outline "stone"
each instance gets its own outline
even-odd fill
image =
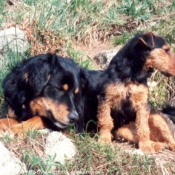
[[[1,141],[0,143],[0,174],[3,175],[14,175],[25,174],[27,171],[26,166],[25,164],[21,162],[21,160],[16,157],[15,157],[14,153],[10,152],[4,145]]]
[[[144,156],[144,153],[139,149],[135,149],[131,150],[126,150],[123,152],[134,155]]]
[[[0,31],[0,51],[8,49],[10,49],[14,52],[20,52],[22,53],[26,51],[28,46],[28,43],[26,35],[23,31],[16,27],[10,27],[12,28],[5,29]]]
[[[73,159],[77,151],[76,148],[71,140],[60,132],[54,131],[48,135],[46,139],[45,152],[45,156],[49,155],[50,156],[55,156],[55,162],[61,162],[59,163],[64,164],[66,159],[69,160]]]
[[[112,50],[107,50],[101,51],[96,54],[93,59],[95,61],[99,68],[103,69],[107,68],[107,67],[114,56],[117,54],[118,50],[114,49],[110,49]]]

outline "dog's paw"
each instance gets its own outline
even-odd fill
[[[110,143],[112,139],[112,134],[110,132],[104,131],[106,132],[100,132],[100,140],[101,140],[107,143]]]
[[[175,142],[171,143],[168,144],[168,145],[170,149],[174,152],[175,152]]]
[[[152,146],[151,141],[146,141],[144,142],[139,142],[139,149],[143,151],[144,153],[148,153],[149,154],[155,153],[155,150]]]
[[[159,152],[163,150],[164,148],[164,143],[162,142],[155,142],[151,141],[151,144],[155,151],[155,152]]]

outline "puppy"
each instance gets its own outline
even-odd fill
[[[106,142],[110,142],[112,137],[112,132],[131,121],[135,121],[135,125],[138,143],[141,150],[145,152],[152,153],[160,151],[163,147],[161,142],[154,142],[150,140],[150,129],[148,124],[150,115],[152,116],[151,109],[149,101],[149,95],[147,83],[147,80],[151,75],[154,69],[156,69],[164,74],[169,75],[175,76],[175,58],[172,49],[165,39],[162,37],[149,32],[150,33],[138,34],[136,35],[116,54],[103,74],[102,82],[99,83],[99,97],[98,112],[97,116],[98,120],[98,125],[100,129],[99,133],[102,139]],[[172,149],[175,150],[175,144],[173,143]]]

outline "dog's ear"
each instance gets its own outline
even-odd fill
[[[149,32],[144,34],[140,37],[139,38],[139,42],[141,45],[150,49],[154,48],[154,40],[153,33],[151,32]]]
[[[48,54],[44,54],[36,56],[34,59],[33,59],[27,64],[24,66],[23,73],[23,78],[25,83],[28,87],[32,94],[38,95],[42,93],[43,90],[48,83],[52,75],[53,68],[54,62],[54,58]]]
[[[34,91],[31,93],[35,93],[33,94],[37,95],[41,94],[43,90],[49,81],[51,77],[51,74],[49,70],[43,68],[43,70],[40,66],[40,69],[38,65],[38,69],[33,70],[33,72],[29,71],[28,74],[28,79],[27,77],[28,82],[26,82],[30,87],[31,91]]]

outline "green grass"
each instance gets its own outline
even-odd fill
[[[4,52],[4,61],[0,73],[0,83],[13,66],[22,60],[34,55],[47,52],[53,49],[58,50],[59,55],[73,57],[77,63],[85,67],[91,69],[96,69],[93,59],[89,57],[82,52],[79,52],[74,49],[75,44],[93,45],[96,41],[110,41],[114,46],[123,45],[138,32],[152,31],[165,37],[172,45],[175,50],[175,18],[174,13],[175,5],[175,1],[170,2],[162,0],[145,0],[141,1],[137,0],[120,0],[116,1],[110,0],[107,1],[103,0],[99,1],[85,0],[72,0],[68,3],[58,0],[28,0],[18,1],[14,3],[10,10],[5,8],[4,9],[6,0],[0,0],[0,29],[5,27],[7,23],[22,28],[27,34],[30,46],[26,53],[13,52],[9,49]],[[45,137],[35,132],[29,134],[27,139],[21,140],[16,138],[12,139],[7,136],[1,139],[6,145],[11,150],[20,158],[25,162],[28,168],[28,175],[32,175],[36,173],[43,172],[48,175],[55,174],[51,170],[52,165],[56,166],[56,170],[58,169],[63,172],[71,172],[75,171],[88,172],[96,172],[100,174],[128,174],[132,175],[141,174],[163,174],[160,166],[156,164],[156,160],[153,157],[133,155],[123,152],[123,147],[111,146],[97,142],[98,135],[91,137],[86,133],[82,135],[76,135],[72,130],[72,138],[78,150],[77,154],[74,161],[67,161],[65,165],[54,162],[54,157],[48,157],[45,161],[39,153],[43,148]],[[175,95],[174,90],[174,82],[166,78],[159,73],[155,73],[150,79],[150,82],[156,81],[157,86],[152,89],[150,96],[151,103],[155,108],[160,108],[164,105],[166,101],[171,101]],[[0,86],[0,97],[1,113],[5,114],[3,104],[2,88]],[[175,173],[172,161],[167,164],[163,164],[171,173]]]

